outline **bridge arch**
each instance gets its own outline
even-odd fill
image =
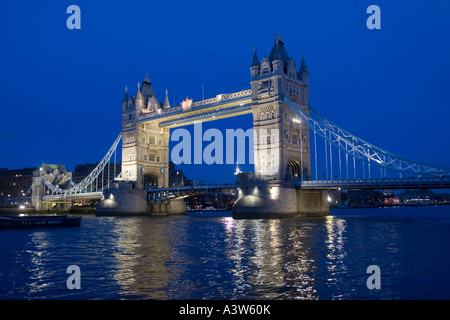
[[[145,173],[143,176],[143,182],[144,188],[157,188],[158,186],[158,177],[155,175],[151,173]]]
[[[294,158],[291,158],[288,162],[286,173],[287,177],[285,178],[288,180],[292,180],[300,178],[302,173],[301,167],[301,163],[298,159]]]

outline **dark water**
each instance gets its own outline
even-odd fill
[[[234,220],[230,217],[106,217],[84,216],[82,226],[78,228],[29,230],[0,230],[0,299],[450,299],[449,265],[450,261],[450,206],[435,207],[334,210],[326,219]],[[65,271],[69,265],[79,265],[81,289],[68,290],[66,281],[70,275]],[[368,290],[366,283],[370,274],[366,273],[368,265],[377,265],[380,269],[380,289]]]

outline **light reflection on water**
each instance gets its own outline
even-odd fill
[[[450,219],[448,210],[436,209],[437,215],[431,219],[428,214],[410,215],[401,211],[372,211],[367,215],[361,215],[356,211],[342,211],[322,219],[235,220],[230,217],[105,217],[85,216],[81,228],[38,230],[5,230],[0,233],[0,298],[7,299],[230,299],[346,299],[447,298],[450,286],[440,278],[446,276]],[[379,265],[382,272],[382,289],[377,291],[366,289],[366,268],[372,264]],[[81,290],[68,290],[66,268],[74,263],[81,268]],[[420,283],[422,291],[417,291],[416,283]]]
[[[184,217],[180,218],[155,218],[151,219],[135,218],[128,218],[116,224],[114,230],[117,238],[116,245],[118,250],[115,254],[119,268],[114,278],[122,288],[122,294],[145,298],[172,299],[318,299],[315,280],[318,253],[327,246],[330,274],[335,276],[337,269],[342,268],[342,258],[346,256],[343,248],[345,224],[344,220],[333,217],[316,220],[235,220],[230,217],[214,218],[201,218]]]

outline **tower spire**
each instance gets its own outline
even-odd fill
[[[127,103],[128,101],[128,95],[127,93],[128,89],[126,85],[125,87],[125,92],[124,97],[122,103]]]
[[[252,63],[251,67],[256,67],[254,66],[259,67],[260,65],[260,64],[257,54],[256,50],[256,46],[254,46],[254,54]]]
[[[137,110],[141,110],[143,107],[142,95],[141,93],[140,86],[140,82],[138,82],[137,85],[138,87],[135,99],[136,103],[136,108]]]
[[[283,42],[282,38],[280,34],[280,29],[278,29],[278,31],[277,36],[275,41],[277,42],[275,43],[279,43],[283,44]]]
[[[146,75],[143,81],[143,83],[146,83],[150,85],[151,83],[150,84],[150,79],[148,77],[148,73],[146,73]]]
[[[142,98],[141,93],[140,86],[140,82],[137,83],[137,88],[136,99],[141,98]]]
[[[165,100],[163,106],[163,108],[170,108],[170,105],[168,97],[168,90],[166,89],[165,91],[166,95]]]
[[[304,57],[304,53],[302,53],[302,59],[300,69],[300,73],[307,72],[308,72],[306,64]]]

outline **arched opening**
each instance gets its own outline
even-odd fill
[[[158,186],[158,178],[153,174],[145,174],[143,178],[144,189],[145,188],[157,188]]]
[[[301,176],[301,168],[300,163],[296,160],[291,160],[288,162],[287,179],[288,180],[292,180],[299,179]]]

